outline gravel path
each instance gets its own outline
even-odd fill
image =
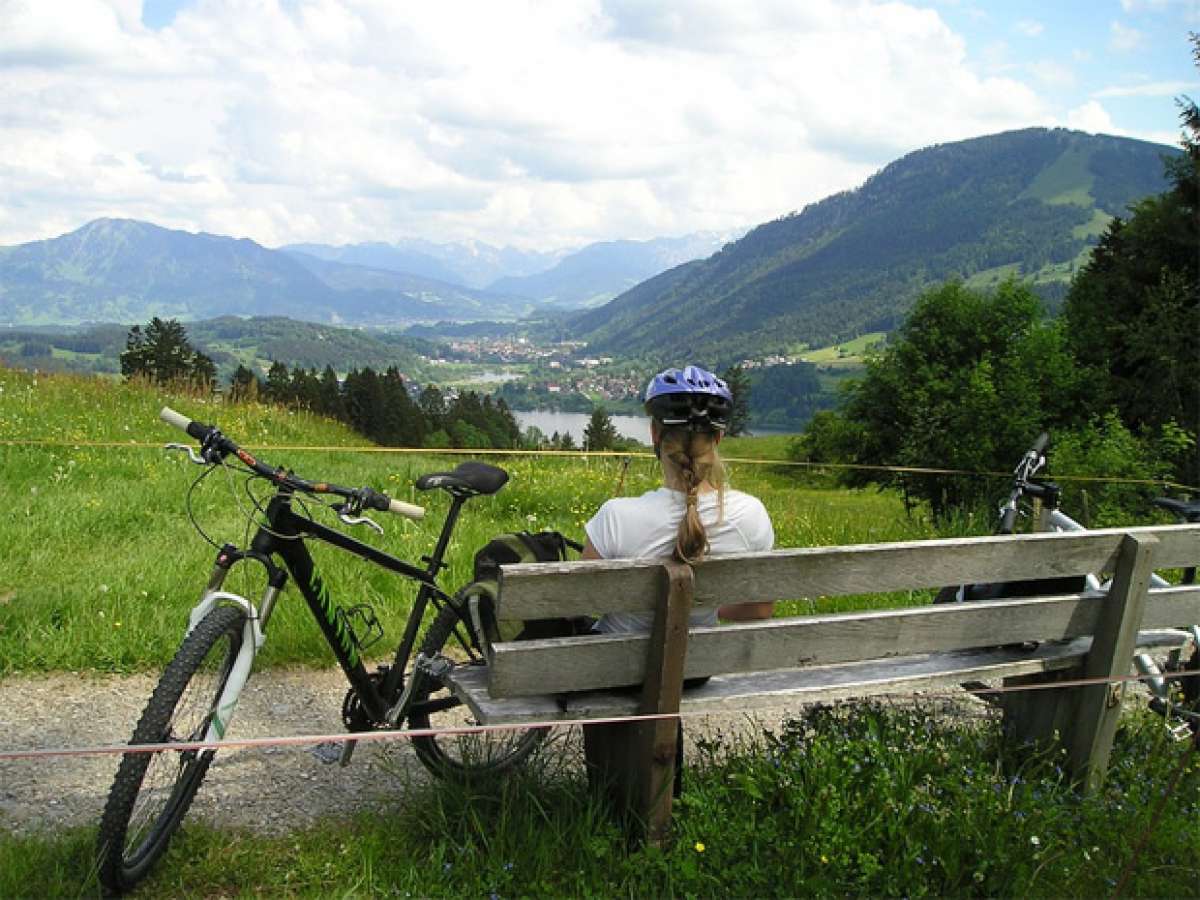
[[[218,754],[187,816],[214,824],[244,827],[266,833],[279,833],[348,811],[394,805],[402,795],[404,784],[431,778],[406,740],[360,742],[349,767],[323,763],[316,752],[317,743],[261,748],[231,748]],[[158,676],[99,677],[56,674],[0,679],[0,750],[109,746],[127,743]],[[0,760],[0,829],[11,833],[52,832],[66,826],[97,825],[120,758],[116,754]],[[254,673],[241,697],[229,737],[237,738],[343,734],[340,711],[347,683],[339,670],[270,670]],[[688,737],[754,728],[747,716],[736,715],[689,720]],[[786,709],[759,712],[777,722]]]
[[[315,745],[231,749],[218,754],[188,815],[215,824],[243,826],[266,832],[280,832],[338,812],[395,802],[401,777],[427,778],[407,741],[360,743],[350,766],[326,765],[313,752]],[[0,679],[0,750],[114,745],[127,742],[157,677],[85,677],[57,675]],[[118,754],[0,761],[0,829],[10,832],[53,831],[65,826],[97,824],[119,760]],[[279,670],[255,673],[241,697],[230,738],[342,734],[340,710],[347,683],[339,671]]]

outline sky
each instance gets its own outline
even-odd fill
[[[1178,144],[1178,95],[1200,99],[1200,76],[1186,35],[1200,29],[1200,0],[647,0],[0,0],[0,246],[53,237],[100,217],[136,218],[168,227],[250,238],[270,247],[295,242],[475,241],[547,251],[600,241],[746,229],[857,185],[886,164],[921,147],[1031,126],[1062,127]]]

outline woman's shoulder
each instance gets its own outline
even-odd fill
[[[756,496],[734,489],[726,489],[724,500],[727,510],[741,511],[747,514],[759,514],[766,515],[765,505]]]
[[[639,513],[645,510],[670,506],[673,501],[672,492],[664,488],[659,488],[636,496],[611,498],[600,505],[599,512],[605,515],[619,515],[629,513]]]

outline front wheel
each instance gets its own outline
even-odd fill
[[[127,753],[122,758],[101,821],[98,839],[98,876],[106,891],[123,894],[144,877],[163,852],[188,809],[216,750]],[[216,707],[242,645],[245,614],[240,608],[224,606],[212,610],[187,636],[163,674],[144,711],[132,737],[131,744],[151,744],[203,740],[216,712]]]
[[[481,776],[489,777],[501,774],[525,761],[550,730],[543,728],[521,729],[413,737],[414,750],[423,764],[438,777],[462,781]],[[431,679],[414,698],[414,709],[407,719],[412,729],[460,728],[477,724],[466,707],[455,699],[449,689],[439,682]],[[463,660],[464,653],[453,636],[458,632],[466,645],[471,645],[464,636],[467,628],[455,609],[448,605],[441,609],[426,636],[421,648],[426,657],[444,655],[461,665],[483,663],[478,659]]]

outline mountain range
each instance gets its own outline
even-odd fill
[[[301,254],[333,262],[406,273],[476,289],[484,289],[501,278],[532,275],[549,269],[567,255],[568,251],[533,251],[510,247],[498,247],[479,241],[443,243],[407,238],[391,243],[371,242],[337,246],[317,243],[291,244],[278,248],[288,253]]]
[[[541,307],[570,310],[600,305],[650,277],[682,263],[710,255],[739,233],[702,232],[678,237],[667,237],[641,241],[625,240],[594,243],[572,252],[541,253],[513,248],[497,248],[483,243],[439,244],[409,240],[396,244],[370,243],[339,246],[316,244],[290,244],[279,248],[304,262],[313,259],[413,274],[488,291],[505,296],[526,298]]]
[[[192,320],[226,316],[280,316],[326,324],[399,326],[413,323],[511,321],[532,314],[592,307],[554,320],[555,333],[587,341],[596,351],[673,358],[691,356],[719,364],[838,342],[860,334],[894,329],[920,290],[951,277],[984,287],[1011,275],[1029,280],[1054,305],[1110,219],[1141,198],[1166,189],[1162,158],[1179,150],[1142,141],[1056,129],[1033,128],[925,148],[889,164],[855,190],[839,193],[725,243],[720,234],[594,244],[571,254],[519,251],[480,244],[442,245],[419,241],[339,247],[311,244],[269,249],[249,240],[172,230],[134,220],[100,219],[60,237],[0,249],[0,326],[61,325],[100,321],[138,323],[154,315]]]
[[[0,248],[0,325],[69,324],[100,321],[142,323],[152,315],[192,320],[224,316],[285,316],[313,322],[388,325],[444,319],[512,318],[529,312],[534,304],[523,298],[507,297],[419,276],[303,257],[269,249],[250,240],[172,230],[136,220],[100,219],[57,238]]]
[[[22,326],[103,321],[141,322],[153,315],[192,320],[228,315],[277,316],[330,324],[397,326],[439,321],[512,320],[546,308],[572,309],[606,300],[650,276],[720,246],[715,235],[595,244],[574,253],[544,253],[492,247],[482,243],[450,244],[410,241],[397,245],[374,243],[336,247],[311,243],[270,250],[250,240],[172,230],[136,220],[99,219],[63,236],[0,249],[0,324]],[[494,287],[479,286],[488,279]]]
[[[1143,141],[1057,129],[1031,128],[931,147],[909,154],[884,168],[855,190],[834,195],[796,213],[760,226],[708,258],[686,263],[645,281],[600,308],[582,314],[568,324],[568,330],[595,350],[660,356],[667,345],[673,358],[702,358],[720,363],[834,343],[865,333],[893,330],[922,289],[951,278],[986,287],[1009,275],[1029,280],[1053,307],[1109,221],[1139,199],[1166,190],[1163,158],[1181,151]]]

